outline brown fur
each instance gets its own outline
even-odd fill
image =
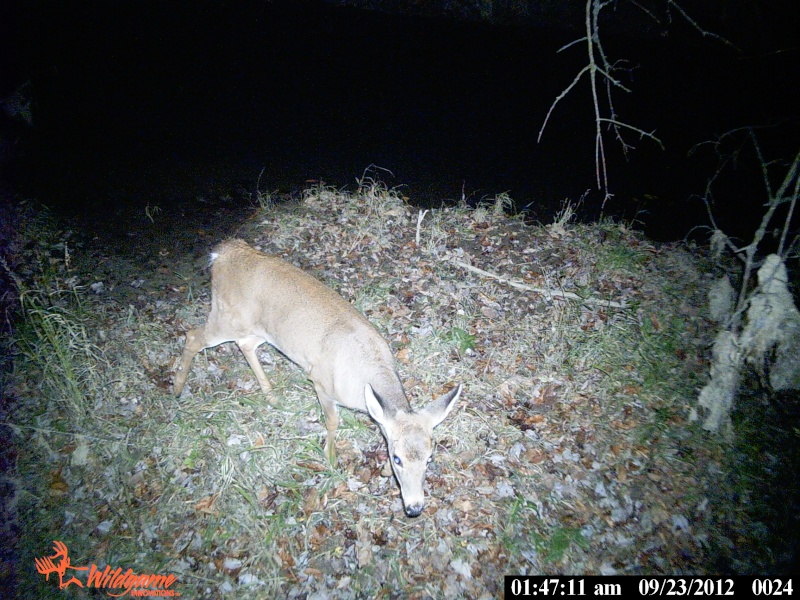
[[[271,386],[256,355],[256,348],[266,341],[304,369],[313,384],[325,416],[327,433],[325,452],[331,463],[335,464],[335,433],[339,424],[338,406],[368,412],[381,428],[389,449],[389,461],[399,483],[408,516],[418,516],[424,504],[423,486],[426,466],[432,451],[432,431],[448,414],[460,396],[460,385],[418,412],[412,410],[404,392],[389,346],[372,324],[336,292],[288,262],[253,249],[242,240],[232,239],[219,244],[212,254],[212,308],[206,324],[187,333],[186,343],[174,381],[174,394],[181,395],[193,358],[200,350],[230,341],[238,344],[269,401],[274,402]]]

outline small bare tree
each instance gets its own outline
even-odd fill
[[[720,148],[723,141],[743,134],[747,142],[752,144],[760,167],[766,196],[765,211],[751,242],[739,246],[719,228],[713,213],[714,186],[726,166],[738,158],[738,152],[722,155],[720,166],[708,183],[703,197],[713,229],[711,240],[712,252],[718,263],[725,252],[738,258],[742,265],[738,293],[734,290],[729,271],[712,286],[709,294],[710,314],[721,326],[714,344],[710,382],[700,391],[699,404],[705,411],[703,427],[711,431],[723,430],[730,434],[730,415],[744,365],[750,365],[774,391],[800,390],[800,314],[792,300],[785,260],[796,253],[800,245],[795,222],[795,210],[800,194],[800,150],[789,164],[768,161],[752,127],[728,132],[715,141],[715,148]],[[780,208],[783,220],[774,231],[779,232],[776,249],[764,258],[764,241]],[[780,169],[778,178],[773,172]]]

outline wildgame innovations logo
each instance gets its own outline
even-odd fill
[[[102,570],[94,564],[90,566],[72,566],[66,544],[54,540],[53,555],[35,559],[36,570],[49,581],[50,575],[59,575],[59,589],[64,589],[72,585],[83,588],[105,589],[108,596],[119,597],[129,595],[133,597],[179,597],[181,592],[169,588],[177,581],[175,575],[145,574],[136,574],[129,568],[124,572],[122,567],[115,568],[108,565]],[[86,582],[77,577],[77,573],[86,573]]]

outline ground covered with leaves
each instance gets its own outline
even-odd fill
[[[295,263],[337,290],[377,325],[393,349],[412,404],[418,406],[460,382],[465,388],[458,406],[436,431],[437,448],[427,476],[427,505],[420,518],[406,518],[395,480],[379,475],[387,450],[369,416],[344,410],[337,440],[338,464],[331,468],[322,455],[325,422],[305,373],[266,345],[259,352],[279,401],[267,406],[253,375],[235,345],[226,344],[197,356],[181,399],[171,395],[171,379],[187,330],[203,323],[209,309],[207,254],[215,235],[195,229],[189,252],[178,237],[147,238],[146,223],[124,262],[108,248],[44,223],[17,247],[12,270],[24,312],[14,336],[14,370],[5,377],[5,427],[14,433],[16,472],[9,515],[18,552],[10,571],[18,577],[20,596],[40,597],[59,590],[33,569],[34,558],[50,554],[54,539],[67,544],[72,563],[176,575],[175,588],[185,597],[380,598],[499,597],[508,574],[695,574],[765,572],[777,559],[752,559],[764,546],[729,478],[726,446],[691,422],[697,391],[707,377],[710,330],[704,307],[710,277],[697,255],[677,244],[656,246],[620,223],[571,224],[569,206],[552,225],[534,225],[506,216],[504,195],[476,208],[412,209],[399,194],[367,179],[353,193],[316,186],[291,201],[272,205],[268,198],[235,232],[254,246]],[[152,227],[166,215],[146,212]]]

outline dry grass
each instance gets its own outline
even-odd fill
[[[324,422],[312,389],[301,370],[265,346],[260,353],[280,401],[274,408],[264,403],[254,377],[234,345],[224,345],[197,356],[182,399],[170,395],[171,374],[182,347],[183,331],[202,322],[208,309],[208,288],[176,278],[173,292],[148,296],[140,306],[90,311],[94,324],[68,343],[93,348],[93,354],[73,353],[97,375],[87,419],[76,421],[44,384],[46,369],[20,355],[13,385],[20,404],[12,423],[20,441],[20,518],[27,524],[22,565],[48,552],[54,539],[67,543],[73,563],[109,565],[177,575],[179,592],[188,597],[497,597],[507,573],[707,573],[711,522],[707,496],[721,452],[701,442],[686,421],[702,356],[701,277],[689,256],[676,248],[655,249],[633,232],[612,223],[579,227],[562,218],[554,227],[530,227],[503,214],[508,197],[498,197],[494,209],[445,208],[420,216],[380,182],[363,180],[354,194],[320,186],[307,190],[300,202],[264,211],[241,235],[265,251],[285,257],[335,288],[372,320],[391,343],[413,405],[426,401],[454,381],[466,385],[461,404],[437,430],[438,447],[428,475],[429,504],[417,520],[404,517],[396,482],[378,475],[386,449],[377,428],[366,415],[344,411],[338,439],[339,466],[331,469],[322,456]],[[530,293],[461,269],[460,261],[532,286],[628,304],[618,310]],[[55,588],[34,572],[25,574],[27,588],[44,595]]]

